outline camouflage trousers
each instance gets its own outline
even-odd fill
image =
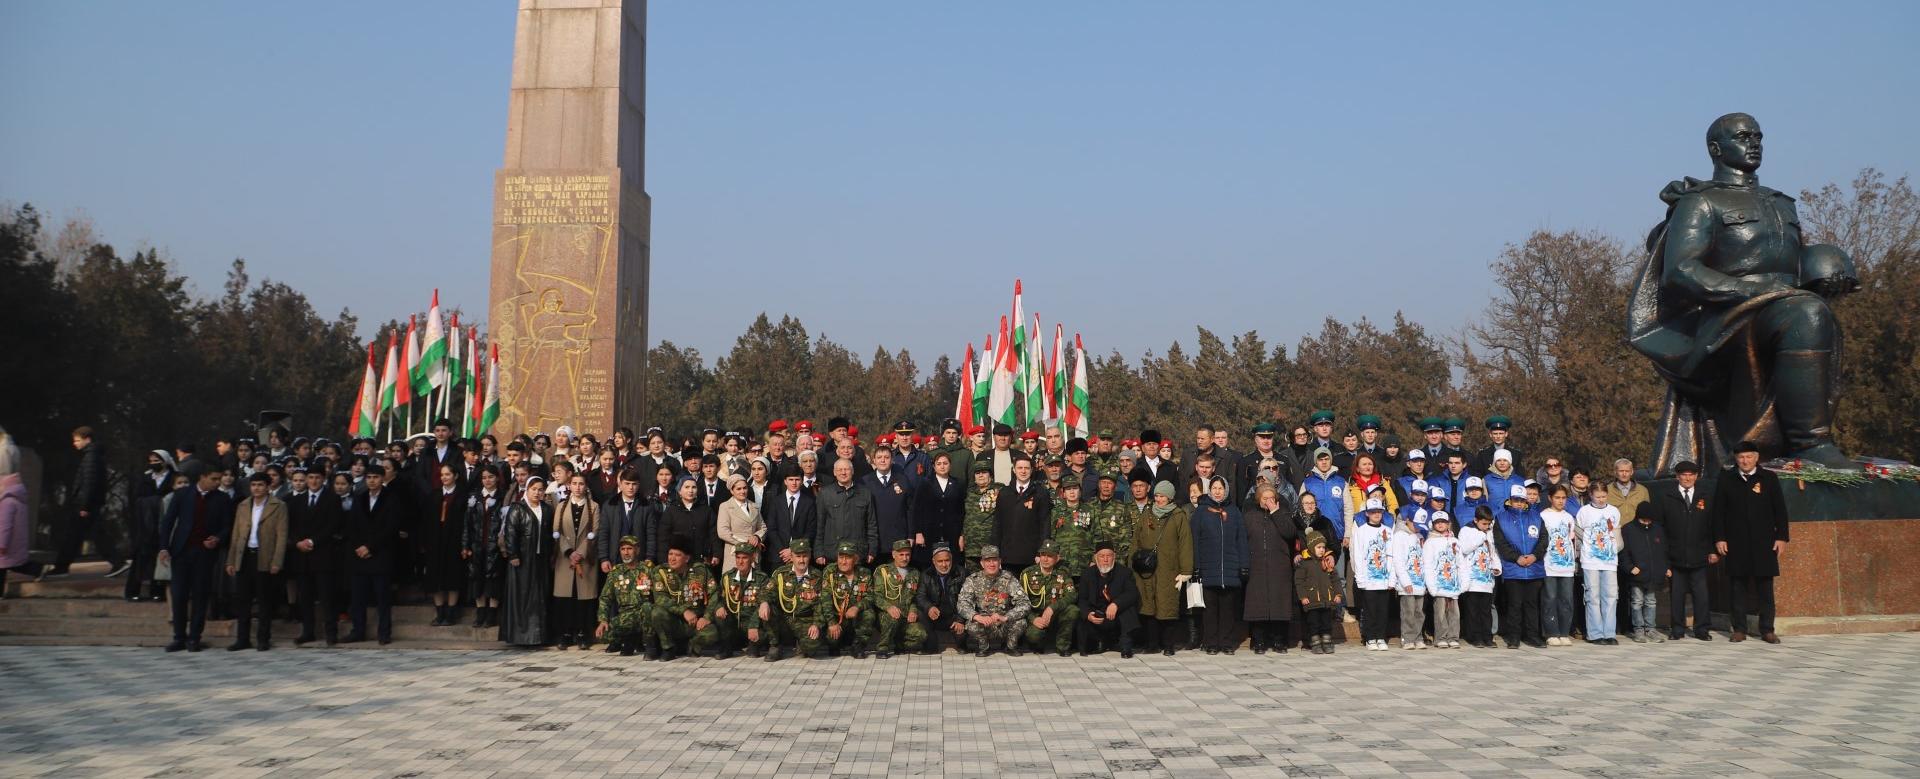
[[[694,624],[686,621],[683,613],[677,613],[664,608],[656,607],[652,622],[653,637],[663,650],[676,651],[679,646],[690,643],[697,632]]]
[[[689,645],[689,652],[699,653],[711,650],[723,651],[736,649],[752,642],[745,642],[746,629],[755,625],[730,612],[727,616],[712,620],[708,626],[697,630],[691,639]],[[763,633],[761,639],[767,637]]]
[[[846,648],[871,648],[875,629],[874,611],[868,608],[861,608],[856,617],[843,617],[837,621],[829,620],[822,628],[822,640],[824,645],[835,650]],[[838,638],[832,637],[830,627],[835,624],[840,624],[840,634]]]
[[[631,607],[616,614],[608,623],[608,629],[604,639],[611,644],[621,646],[630,646],[636,649],[642,648],[652,634],[650,607]]]
[[[899,652],[917,650],[924,644],[928,636],[924,615],[920,615],[916,607],[902,607],[902,617],[896,620],[884,610],[875,611],[874,649]],[[918,615],[912,623],[907,621],[907,615]]]
[[[798,619],[775,608],[770,611],[770,618],[761,624],[762,638],[771,649],[790,642],[795,644],[801,653],[808,656],[816,656],[824,651],[825,628],[821,629],[820,638],[810,638],[807,631],[816,624],[811,618],[805,617]]]
[[[1040,651],[1064,652],[1072,648],[1074,624],[1078,621],[1079,611],[1077,605],[1066,605],[1055,611],[1048,625],[1044,628],[1036,627],[1029,621],[1024,631],[1027,642]]]
[[[968,622],[966,628],[968,639],[976,651],[993,648],[1014,648],[1026,629],[1026,619],[1017,620],[1011,620],[990,628],[973,621]]]

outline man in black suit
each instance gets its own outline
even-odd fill
[[[1703,641],[1710,640],[1711,615],[1707,587],[1708,566],[1719,563],[1720,557],[1712,547],[1712,531],[1707,496],[1698,483],[1700,467],[1691,461],[1683,461],[1674,466],[1677,484],[1655,490],[1650,502],[1655,508],[1655,518],[1663,525],[1668,543],[1669,561],[1674,572],[1671,579],[1669,637],[1677,640],[1686,632],[1686,598],[1692,595],[1695,619],[1693,637]]]
[[[1047,489],[1034,479],[1032,459],[1023,454],[1016,454],[1013,466],[1013,483],[1000,487],[994,510],[994,542],[1000,547],[1004,568],[1016,574],[1032,564],[1040,543],[1051,537],[1052,498]],[[1164,465],[1170,476],[1173,469],[1170,463]]]
[[[1775,608],[1773,584],[1780,571],[1778,557],[1789,541],[1789,519],[1777,474],[1759,468],[1760,452],[1753,442],[1742,442],[1736,449],[1734,470],[1721,476],[1714,489],[1710,523],[1717,553],[1724,558],[1730,582],[1730,602],[1731,642],[1745,641],[1749,614],[1757,610],[1761,640],[1774,645],[1781,642],[1774,630]]]
[[[891,550],[895,541],[904,540],[913,541],[917,532],[913,515],[916,485],[912,476],[893,466],[894,449],[879,445],[870,456],[873,471],[860,478],[861,483],[873,497],[880,547],[884,550]]]
[[[776,554],[764,554],[761,561],[762,570],[770,572],[791,562],[792,553],[789,548],[793,539],[811,539],[815,532],[817,519],[814,492],[804,486],[802,472],[793,460],[780,466],[780,477],[784,486],[778,493],[767,495],[761,513],[767,526],[764,549],[777,550]]]
[[[231,531],[234,507],[231,497],[219,490],[220,472],[199,462],[191,462],[184,471],[194,482],[175,492],[160,525],[160,560],[171,564],[173,571],[170,594],[172,603],[173,641],[165,648],[169,653],[184,650],[197,652],[203,649],[201,639],[216,577],[223,562],[222,550]]]
[[[1148,477],[1149,491],[1156,483],[1163,482],[1171,484],[1176,488],[1176,495],[1185,494],[1185,490],[1178,481],[1177,467],[1171,462],[1160,457],[1162,441],[1160,433],[1156,430],[1149,429],[1142,432],[1140,442],[1141,456],[1134,466],[1135,473],[1144,472]],[[1132,480],[1131,473],[1128,478]]]
[[[298,645],[316,640],[316,621],[327,646],[334,646],[338,637],[334,593],[336,589],[343,518],[349,513],[353,498],[350,479],[340,479],[336,490],[321,471],[317,469],[305,474],[305,494],[296,494],[289,504],[289,540],[285,569],[296,584],[296,612],[303,628],[294,642]]]
[[[730,493],[725,484],[724,480],[719,477],[720,463],[718,455],[704,454],[697,459],[697,467],[699,487],[698,499],[701,505],[706,507],[711,511],[717,511],[718,506],[730,498]]]
[[[647,548],[653,539],[645,526],[649,509],[640,496],[640,474],[633,469],[619,471],[614,494],[601,509],[597,538],[611,540],[617,543],[596,543],[600,569],[603,574],[608,573],[620,562],[617,540],[630,535],[641,539],[640,547],[636,549],[636,560],[645,559],[652,550]],[[609,643],[609,651],[616,649],[616,645]]]
[[[368,465],[364,478],[365,491],[356,497],[353,510],[345,520],[345,546],[352,591],[350,609],[352,631],[346,639],[347,644],[366,639],[366,609],[370,600],[377,610],[377,638],[381,645],[390,643],[392,638],[391,616],[393,572],[404,526],[406,496],[403,491],[389,488],[385,485],[387,473],[382,465]]]

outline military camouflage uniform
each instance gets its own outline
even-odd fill
[[[984,490],[970,485],[968,489],[962,532],[965,543],[964,555],[969,572],[979,570],[980,549],[993,542],[994,511],[999,491],[998,485],[991,484]]]
[[[710,622],[709,626],[697,631],[690,644],[691,651],[700,652],[715,647],[723,651],[731,651],[743,645],[752,646],[756,643],[746,640],[746,631],[759,627],[758,609],[761,593],[768,583],[768,577],[754,568],[744,576],[737,569],[730,570],[715,583],[715,596],[710,598],[705,616]],[[760,639],[766,640],[764,631]]]
[[[1134,511],[1130,501],[1118,497],[1107,501],[1095,500],[1091,503],[1095,544],[1106,542],[1115,548],[1117,564],[1123,567],[1128,566],[1132,550],[1132,541],[1134,533]],[[1077,575],[1084,568],[1068,569]]]
[[[870,648],[875,628],[874,614],[869,591],[869,570],[856,565],[850,573],[842,573],[836,568],[829,569],[824,577],[829,603],[828,608],[834,612],[822,620],[823,632],[822,639],[829,648],[836,650],[850,648],[857,652],[863,652]],[[841,625],[841,633],[837,640],[832,638],[829,627],[836,624]],[[848,617],[844,612],[850,608],[858,609],[856,616]]]
[[[808,629],[823,625],[832,607],[825,589],[825,580],[819,570],[809,566],[804,578],[797,576],[789,564],[774,571],[761,593],[761,603],[768,606],[769,618],[762,623],[763,635],[770,649],[777,648],[787,641],[793,641],[803,655],[818,656],[824,649],[825,628],[821,626],[821,639],[808,637]]]
[[[1052,573],[1045,573],[1036,565],[1024,570],[1020,576],[1021,588],[1032,606],[1024,633],[1027,641],[1041,651],[1067,652],[1072,647],[1073,627],[1079,616],[1075,579],[1057,566]],[[1038,617],[1049,608],[1054,609],[1051,620],[1046,628],[1033,627],[1031,617]]]
[[[606,640],[611,644],[626,649],[641,649],[652,636],[652,608],[654,581],[654,568],[645,561],[616,564],[608,574],[600,594],[598,608],[598,621],[608,625]]]
[[[701,564],[694,563],[684,572],[676,572],[665,566],[656,567],[653,622],[654,639],[663,651],[671,652],[683,642],[690,642],[696,632],[694,624],[687,622],[684,615],[689,610],[700,616],[706,615],[708,599],[713,595],[714,581],[710,570]]]
[[[1095,542],[1094,514],[1091,505],[1083,500],[1078,504],[1070,506],[1063,500],[1053,504],[1051,519],[1051,540],[1056,547],[1061,558],[1057,565],[1060,570],[1076,575],[1091,563],[1091,557]]]
[[[960,592],[957,611],[965,622],[967,635],[975,650],[980,651],[996,647],[1015,648],[1024,631],[1030,604],[1020,583],[1014,575],[1002,569],[997,575],[990,577],[984,572],[976,572],[968,577]],[[1006,615],[1007,621],[990,629],[974,621],[974,617],[979,614]]]
[[[915,603],[922,584],[923,575],[920,570],[908,567],[903,578],[893,565],[882,565],[874,569],[869,578],[871,612],[875,624],[873,648],[878,651],[901,652],[918,650],[928,637],[923,613],[908,623],[907,616],[920,613]],[[889,606],[899,608],[902,616],[897,619],[888,614]]]

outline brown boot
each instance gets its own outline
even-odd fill
[[[1775,632],[1767,632],[1761,635],[1761,639],[1765,642],[1771,644],[1779,644],[1782,642]]]
[[[1745,641],[1747,637],[1746,633],[1741,631],[1735,631],[1731,633],[1730,642],[1737,643]]]

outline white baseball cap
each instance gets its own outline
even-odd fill
[[[1364,510],[1369,512],[1374,511],[1385,511],[1385,504],[1379,499],[1370,499],[1366,502]]]
[[[1469,476],[1465,482],[1465,488],[1470,489],[1479,488],[1484,489],[1484,482],[1480,477],[1474,476]]]
[[[1426,494],[1431,491],[1427,482],[1423,480],[1416,480],[1411,483],[1409,492],[1414,493]]]
[[[1510,488],[1508,498],[1526,500],[1528,496],[1526,487],[1519,485],[1514,485]]]

